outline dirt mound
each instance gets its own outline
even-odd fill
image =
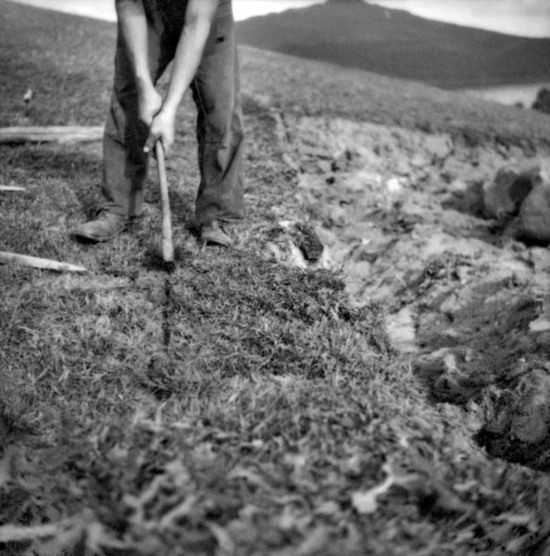
[[[484,216],[483,192],[503,167],[523,168],[548,162],[546,156],[532,157],[516,147],[468,146],[447,134],[430,134],[397,127],[318,117],[294,117],[278,114],[279,142],[288,166],[295,172],[298,197],[326,250],[314,264],[343,270],[349,294],[357,305],[376,302],[385,307],[387,328],[395,349],[412,363],[418,378],[434,401],[453,403],[483,416],[484,423],[476,438],[491,454],[541,469],[549,469],[547,449],[550,444],[548,407],[550,376],[550,250],[517,241],[503,233],[502,223]],[[288,263],[311,266],[298,252],[286,256]],[[277,258],[286,259],[280,249]]]

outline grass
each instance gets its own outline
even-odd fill
[[[278,218],[301,218],[294,194],[296,176],[286,167],[277,138],[278,120],[262,94],[284,99],[278,109],[366,117],[371,113],[357,99],[367,89],[373,106],[387,101],[379,93],[386,81],[364,82],[346,74],[355,85],[343,101],[330,97],[323,108],[321,94],[328,78],[317,71],[321,66],[244,50],[243,71],[249,149],[247,162],[249,218],[235,250],[200,249],[193,234],[192,204],[197,173],[193,156],[192,110],[184,106],[178,152],[169,165],[177,260],[176,272],[167,275],[160,264],[160,217],[153,171],[140,228],[105,245],[87,246],[73,243],[67,230],[94,211],[101,172],[100,145],[1,146],[0,182],[27,186],[26,193],[0,196],[0,248],[80,263],[90,270],[85,276],[61,275],[9,266],[0,266],[0,551],[5,554],[258,555],[470,554],[525,553],[543,543],[549,487],[546,475],[488,458],[468,440],[470,431],[458,408],[430,405],[412,376],[410,366],[389,349],[382,323],[383,306],[350,307],[339,274],[289,268],[262,257],[267,240],[279,232]],[[2,80],[2,125],[30,122],[38,124],[100,123],[106,107],[114,26],[2,3],[0,71],[15,78]],[[499,128],[514,141],[542,142],[535,120],[526,117]],[[487,120],[468,119],[458,106],[457,133],[469,127],[490,138],[499,110]],[[425,107],[411,127],[428,118],[442,126],[442,117],[422,90],[408,105]],[[30,82],[38,95],[29,109],[19,99]],[[310,89],[311,103],[303,99],[304,92],[289,83],[321,83],[321,89]],[[381,117],[399,121],[408,106],[388,107]],[[269,72],[280,76],[279,89],[260,89]],[[376,498],[372,491],[390,477],[394,484]],[[66,89],[55,88],[61,74]]]

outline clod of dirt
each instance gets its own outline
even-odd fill
[[[294,241],[303,254],[307,262],[317,262],[322,256],[324,248],[323,244],[314,229],[310,224],[297,222],[293,227],[291,234]]]
[[[483,188],[483,201],[485,214],[490,218],[503,219],[507,217],[514,216],[518,214],[521,204],[533,188],[533,181],[529,173],[519,173],[516,168],[504,167],[498,171],[493,181],[486,182]]]
[[[516,238],[529,243],[547,246],[550,242],[550,181],[546,175],[539,174],[534,181],[533,188],[522,204],[518,218],[518,226],[515,236]]]
[[[475,440],[492,456],[506,459],[511,462],[523,464],[548,473],[550,466],[550,368],[538,368],[520,377],[504,388],[494,388],[485,399],[486,423],[475,436]]]
[[[546,245],[550,243],[550,188],[549,165],[548,160],[542,160],[539,165],[532,166],[522,171],[514,167],[504,167],[498,171],[494,180],[485,184],[483,188],[483,213],[490,218],[494,218],[506,228],[505,235],[512,237],[529,244]]]

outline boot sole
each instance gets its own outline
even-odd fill
[[[110,241],[120,235],[126,230],[124,229],[119,232],[112,234],[108,236],[95,236],[91,234],[87,234],[83,232],[76,231],[76,230],[71,233],[72,236],[80,240],[85,240],[85,241],[97,243]]]

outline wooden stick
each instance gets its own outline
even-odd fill
[[[26,189],[22,187],[18,186],[4,186],[0,185],[0,192],[22,192],[26,191]]]
[[[0,251],[0,264],[9,264],[11,263],[23,266],[49,270],[82,273],[87,272],[86,268],[67,263],[59,262],[54,260],[19,254]]]
[[[172,235],[171,214],[169,202],[168,189],[164,151],[162,144],[159,139],[155,145],[160,186],[162,218],[162,248],[163,260],[166,262],[173,262],[174,258],[174,249]]]
[[[28,127],[14,127],[0,128],[0,143],[18,144],[25,143],[42,143],[46,142],[67,143],[93,141],[102,140],[104,128],[101,126],[49,126],[45,127],[33,126]]]

